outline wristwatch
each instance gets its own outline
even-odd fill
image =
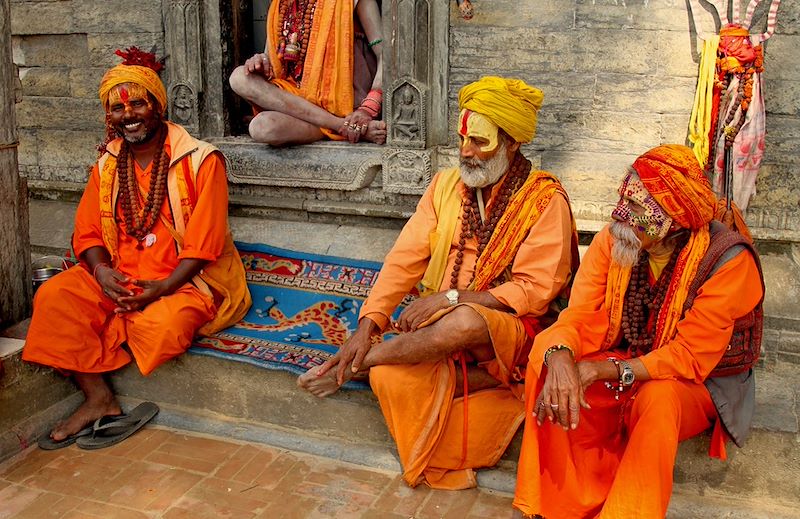
[[[448,301],[450,306],[454,306],[458,304],[459,300],[459,294],[458,290],[454,289],[450,289],[444,294]]]
[[[634,383],[635,377],[634,372],[632,367],[627,361],[619,359],[619,363],[620,371],[619,377],[619,381],[622,386],[630,386]]]

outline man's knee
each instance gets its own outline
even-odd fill
[[[465,305],[456,308],[441,319],[442,326],[446,326],[448,333],[448,337],[463,341],[465,347],[487,344],[490,340],[487,326],[482,316],[474,309]]]
[[[261,112],[254,117],[250,123],[249,128],[249,132],[252,139],[257,142],[278,146],[286,142],[281,115],[275,112],[265,111],[267,112]]]
[[[229,78],[229,84],[233,91],[239,95],[245,97],[248,92],[250,84],[252,83],[252,78],[246,71],[245,66],[237,66],[231,74]]]
[[[680,399],[677,392],[681,387],[675,380],[651,380],[643,383],[641,387],[637,392],[632,404],[631,419],[637,421],[645,417],[649,420],[657,420],[664,425],[673,424],[678,425],[680,421]]]

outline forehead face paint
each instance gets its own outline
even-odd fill
[[[131,99],[142,99],[146,101],[149,107],[151,104],[147,89],[140,85],[132,83],[124,83],[112,88],[109,93],[108,102],[108,107],[114,106],[116,104],[128,105]]]
[[[665,237],[672,224],[672,219],[667,215],[638,178],[628,173],[623,180],[619,190],[620,200],[612,213],[613,217],[626,222],[633,227],[651,237],[660,239]]]
[[[489,142],[480,148],[480,152],[489,152],[497,148],[499,136],[499,127],[487,117],[463,108],[460,114],[459,121],[459,134],[463,139],[462,145],[466,144],[470,139],[480,138]]]

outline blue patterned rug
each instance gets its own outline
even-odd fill
[[[359,311],[376,279],[381,267],[380,263],[329,256],[306,254],[264,245],[236,242],[245,267],[253,305],[242,321],[210,337],[198,337],[190,349],[190,353],[219,357],[272,369],[285,370],[299,374],[331,358],[356,328]],[[344,387],[363,388],[367,385],[362,381],[352,381]],[[411,294],[401,307],[411,301]]]

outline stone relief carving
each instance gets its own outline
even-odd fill
[[[203,22],[201,14],[201,2],[197,0],[162,0],[162,14],[164,21],[166,54],[170,57],[166,62],[168,74],[167,88],[170,93],[170,117],[176,122],[182,125],[191,133],[197,135],[199,131],[199,107],[203,86],[202,40]]]
[[[413,194],[421,194],[430,183],[432,176],[433,163],[430,150],[415,151],[409,150],[390,150],[384,156],[382,166],[383,175],[382,180],[384,191],[392,193]]]
[[[392,146],[411,148],[424,148],[426,144],[427,128],[426,105],[426,89],[414,80],[406,79],[397,82],[389,90],[386,119],[389,128],[388,143]]]
[[[195,101],[197,96],[193,89],[190,85],[183,83],[177,83],[171,89],[170,102],[171,120],[187,127],[197,124],[197,113]]]

